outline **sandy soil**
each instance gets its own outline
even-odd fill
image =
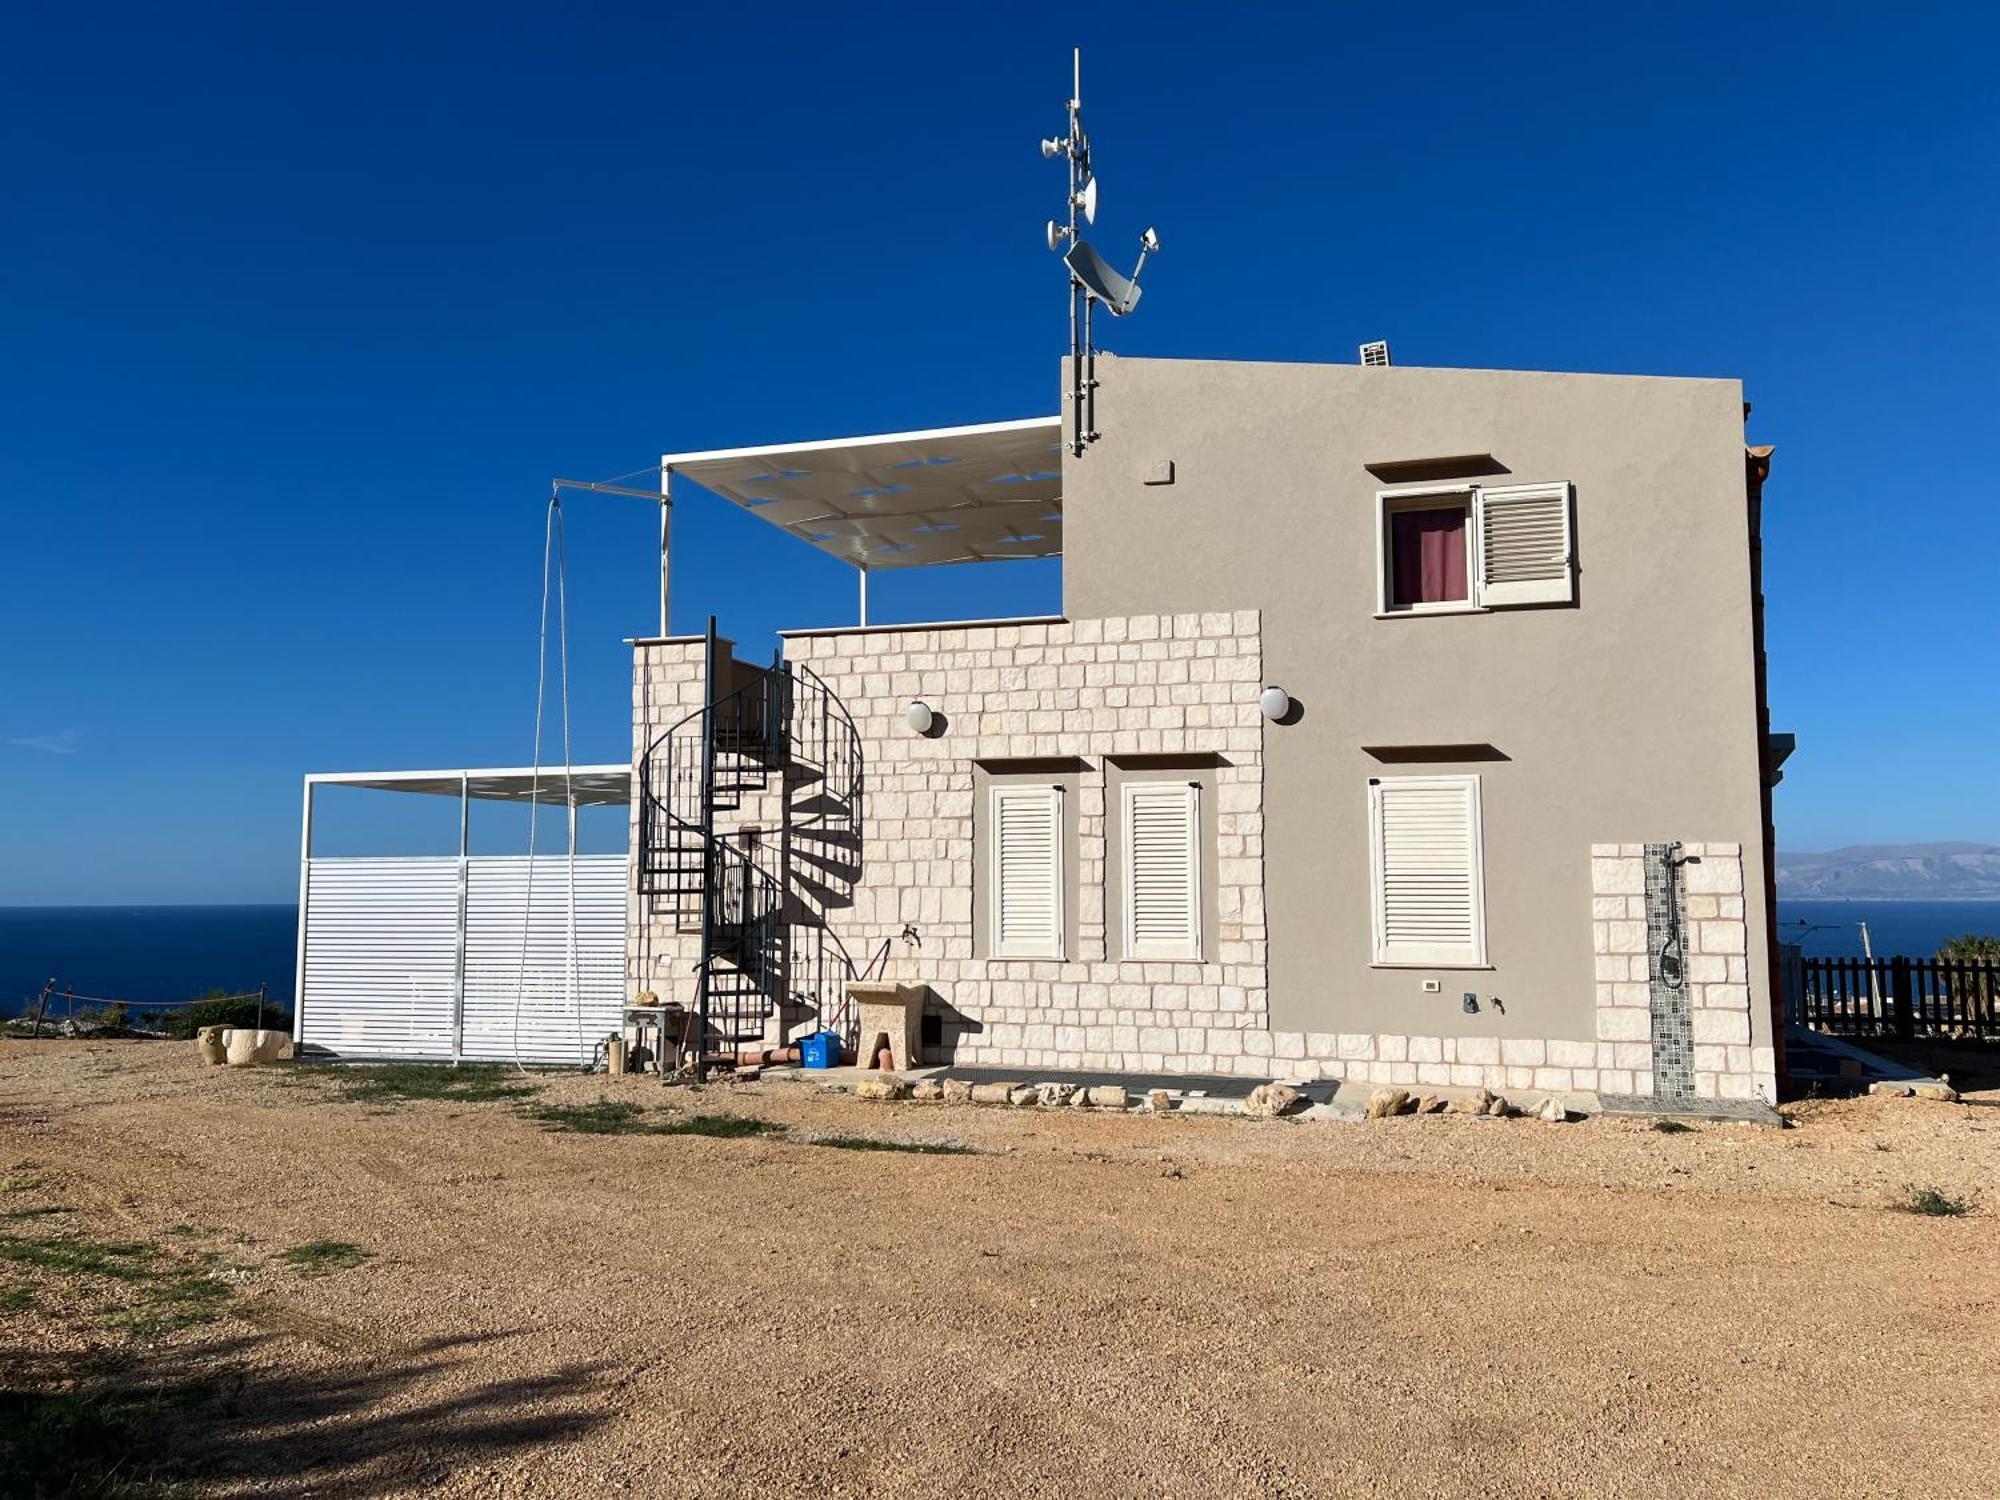
[[[543,1100],[630,1099],[663,1109],[752,1113],[788,1128],[756,1139],[548,1134],[507,1103],[350,1103],[323,1072],[207,1070],[182,1045],[0,1043],[0,1234],[146,1240],[229,1281],[221,1318],[147,1342],[108,1325],[102,1308],[120,1289],[2,1261],[0,1373],[13,1393],[87,1377],[173,1390],[168,1456],[205,1467],[199,1493],[301,1496],[678,1494],[1792,1496],[2000,1493],[1993,1421],[2000,1330],[2000,1093],[1960,1105],[1869,1099],[1790,1106],[1791,1129],[1719,1125],[1668,1136],[1629,1119],[1562,1124],[1441,1117],[1326,1125],[865,1103],[782,1080],[689,1093],[642,1080],[544,1079]],[[363,1244],[373,1259],[319,1276],[280,1261],[282,1249],[324,1237]],[[968,1144],[972,1155],[865,1153],[810,1144],[824,1132]],[[1967,1218],[1921,1218],[1896,1207],[1909,1182],[1980,1198]]]

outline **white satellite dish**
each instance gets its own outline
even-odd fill
[[[1087,243],[1079,240],[1064,256],[1066,264],[1092,297],[1104,305],[1116,316],[1123,316],[1131,312],[1139,302],[1142,288],[1115,270]]]

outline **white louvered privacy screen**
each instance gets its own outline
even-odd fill
[[[1201,904],[1199,786],[1184,782],[1142,781],[1125,783],[1122,798],[1125,942],[1125,956],[1137,959],[1172,958],[1196,960],[1201,956],[1200,908]]]
[[[1477,492],[1479,576],[1479,604],[1491,607],[1537,603],[1566,603],[1574,599],[1570,486],[1566,483],[1483,488]]]
[[[313,858],[307,870],[298,1036],[302,1044],[343,1056],[373,1058],[511,1060],[517,1055],[516,999],[519,994],[518,1055],[525,1062],[576,1064],[589,1059],[597,1041],[618,1028],[622,1016],[627,863],[622,855],[579,855],[575,861],[575,1003],[571,989],[568,859],[560,855],[536,859],[530,912],[527,859],[521,857]],[[462,919],[465,961],[458,963]]]
[[[1375,963],[1383,965],[1430,966],[1484,966],[1486,959],[1478,776],[1415,776],[1377,779],[1370,784]]]
[[[991,948],[996,957],[1063,957],[1062,788],[1057,785],[995,785],[991,791]]]

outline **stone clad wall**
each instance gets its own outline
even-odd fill
[[[955,1060],[1012,1067],[1270,1073],[1263,884],[1261,640],[1256,612],[847,632],[791,637],[786,653],[816,671],[845,705],[861,735],[866,774],[863,862],[850,907],[832,909],[830,923],[858,965],[890,943],[886,979],[929,984],[945,1006],[973,1024],[958,1031]],[[1106,758],[1162,755],[1215,755],[1215,962],[1121,961],[1106,930]],[[1054,758],[1082,761],[1077,811],[1077,951],[1065,961],[983,958],[974,956],[974,763]],[[927,702],[945,721],[935,738],[915,735],[902,714],[913,698]],[[913,951],[899,939],[905,923],[916,925],[922,945]]]
[[[1685,940],[1685,1000],[1692,1041],[1692,1091],[1695,1099],[1776,1101],[1774,1048],[1752,1045],[1751,987],[1748,963],[1748,923],[1741,843],[1683,843],[1679,878]],[[1655,1076],[1655,1045],[1660,1027],[1657,954],[1664,935],[1647,917],[1647,846],[1634,843],[1592,845],[1592,917],[1595,936],[1598,1050],[1610,1052],[1610,1069],[1601,1082],[1603,1092],[1665,1098],[1672,1090]]]
[[[679,931],[671,917],[649,910],[649,903],[638,895],[640,770],[653,740],[702,706],[707,692],[705,637],[685,637],[634,643],[633,744],[634,779],[628,866],[627,973],[629,992],[651,990],[670,1000],[691,1001],[690,975],[699,955],[699,931]]]
[[[870,978],[930,985],[946,1017],[953,1061],[1025,1070],[1094,1069],[1649,1096],[1655,1094],[1643,845],[1579,846],[1592,871],[1592,923],[1597,969],[1576,974],[1579,991],[1595,995],[1596,1036],[1569,1037],[1273,1030],[1270,1025],[1264,855],[1265,737],[1286,732],[1262,719],[1263,641],[1256,611],[865,630],[788,637],[786,655],[818,672],[854,720],[865,765],[863,841],[857,879],[834,893],[795,878],[793,899],[819,911],[858,972],[888,948]],[[1214,756],[1216,939],[1212,962],[1119,960],[1106,917],[1107,761],[1165,754]],[[1026,760],[1077,761],[1077,948],[1067,960],[988,959],[974,954],[974,764]],[[1775,1098],[1772,1049],[1752,1046],[1741,845],[1687,844],[1700,861],[1683,867],[1694,1093],[1705,1099]],[[704,700],[702,640],[680,639],[635,646],[634,763],[654,739]],[[628,950],[632,987],[688,1000],[698,938],[635,898]],[[1343,991],[1364,977],[1327,972],[1309,1006],[1333,1024],[1343,1015]],[[933,736],[912,733],[902,711],[913,698],[927,702],[943,721]],[[717,825],[775,827],[777,800],[768,797]],[[1488,878],[1507,868],[1511,852],[1487,847]],[[786,1010],[785,1030],[811,1029],[815,1019]],[[1328,911],[1328,922],[1366,918]]]

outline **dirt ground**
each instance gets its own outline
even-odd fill
[[[647,1079],[541,1078],[533,1101],[357,1103],[329,1070],[206,1070],[182,1044],[3,1042],[0,1076],[0,1370],[7,1411],[49,1425],[52,1394],[109,1391],[114,1483],[179,1472],[213,1495],[1010,1495],[1780,1496],[2000,1494],[1994,1421],[2000,1342],[2000,1092],[1960,1105],[1869,1098],[1788,1106],[1789,1127],[1709,1126],[1667,1135],[1642,1120],[1496,1121],[1444,1116],[1337,1125],[858,1102],[788,1081],[670,1091]],[[754,1138],[550,1133],[523,1105],[639,1102],[660,1122],[699,1112],[753,1115],[784,1129]],[[45,1246],[78,1244],[221,1284],[188,1327],[137,1327],[119,1309],[157,1284],[51,1263]],[[972,1147],[953,1155],[831,1149],[823,1133]],[[1962,1217],[1923,1217],[1900,1207],[1912,1183],[1975,1202]],[[327,1239],[361,1247],[359,1264],[287,1262],[284,1250]],[[19,1461],[0,1492],[34,1493]]]

